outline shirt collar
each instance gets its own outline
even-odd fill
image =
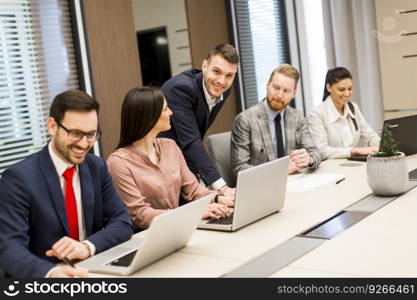
[[[283,110],[279,112],[275,111],[270,108],[268,103],[266,99],[267,98],[264,98],[263,103],[265,110],[266,113],[268,117],[269,121],[274,121],[277,115],[280,114],[281,114],[281,118],[282,118],[284,110]]]
[[[339,118],[345,118],[349,115],[351,118],[355,119],[355,117],[353,113],[351,111],[348,104],[345,104],[344,108],[344,112],[343,115],[340,115],[335,106],[331,98],[331,96],[328,96],[325,101],[325,102],[328,106],[328,110],[329,122],[332,123],[336,122]]]
[[[202,80],[203,82],[203,90],[205,95],[206,101],[211,100],[217,101],[215,102],[217,103],[223,100],[223,93],[222,95],[218,97],[214,97],[209,94],[205,86],[204,80],[204,76]]]
[[[66,169],[72,167],[73,165],[74,164],[69,164],[63,160],[53,151],[51,142],[49,142],[48,147],[48,149],[49,153],[54,165],[59,176],[63,176],[62,175]]]

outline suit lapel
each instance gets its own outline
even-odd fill
[[[202,71],[195,76],[195,81],[198,87],[200,99],[200,101],[202,101],[205,108],[204,117],[205,115],[205,121],[204,128],[207,130],[211,123],[211,118],[212,114],[210,113],[207,101],[205,97],[205,95],[203,87],[203,73]]]
[[[91,173],[87,161],[86,157],[86,161],[79,166],[80,183],[81,189],[81,197],[83,208],[84,219],[86,228],[86,236],[90,235],[92,231],[92,227],[94,211],[94,200],[95,198]]]
[[[203,99],[205,100],[205,96],[203,86],[203,72],[201,71],[195,75],[194,79],[198,87],[199,92]],[[208,111],[208,106],[207,101],[204,101],[207,109]]]
[[[268,118],[266,113],[262,102],[261,101],[258,105],[256,115],[257,113],[257,122],[260,130],[267,154],[268,158],[268,160],[273,160],[275,156],[274,155],[271,136],[268,123]]]
[[[296,126],[295,125],[295,117],[292,112],[291,107],[286,107],[284,113],[285,133],[286,144],[285,151],[288,155],[289,154],[288,152],[293,150],[295,147],[296,142],[295,137]]]
[[[56,171],[56,169],[49,154],[48,147],[49,146],[45,146],[41,151],[39,156],[40,162],[40,168],[46,182],[49,193],[50,198],[57,214],[67,236],[69,233],[66,212],[65,202],[63,193],[60,184],[59,177]]]

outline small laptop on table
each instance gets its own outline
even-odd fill
[[[273,161],[267,162],[239,172],[237,180],[235,204],[231,217],[226,218],[202,220],[198,228],[205,229],[227,231],[234,231],[240,228],[278,211],[283,207],[286,193],[289,159],[288,155]]]
[[[133,238],[123,243],[108,250],[98,254],[77,264],[77,266],[83,267],[93,272],[105,273],[123,275],[128,275],[185,246],[190,239],[208,206],[208,203],[214,199],[215,195],[211,194],[207,196],[189,203],[180,207],[158,216],[153,219],[145,237]]]

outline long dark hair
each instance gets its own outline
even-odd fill
[[[327,89],[327,84],[332,85],[341,81],[341,80],[348,79],[352,79],[352,75],[349,70],[343,67],[336,67],[336,68],[328,70],[326,77],[324,86],[323,101],[327,100],[326,99],[330,94]]]
[[[161,90],[151,87],[142,87],[140,88],[132,88],[126,95],[122,104],[121,117],[120,138],[116,149],[127,146],[146,136],[156,124],[162,112],[164,101],[164,95]]]

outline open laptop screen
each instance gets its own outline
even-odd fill
[[[389,124],[394,138],[398,145],[398,149],[406,155],[411,155],[417,153],[417,140],[415,132],[415,128],[417,128],[417,115],[410,116],[386,120],[385,119],[384,124]],[[366,155],[361,155],[348,158],[350,160],[362,161],[366,161],[367,157]]]
[[[409,155],[417,153],[417,140],[415,131],[417,127],[417,115],[410,116],[399,118],[387,120],[383,124],[389,124],[394,138],[397,142],[399,151],[404,152],[405,155]]]

